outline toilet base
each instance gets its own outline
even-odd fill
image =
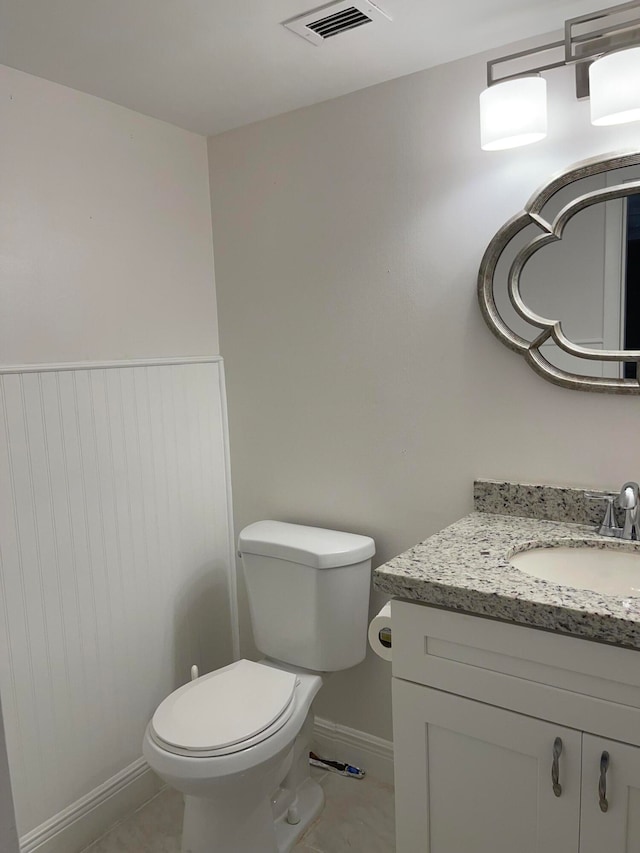
[[[278,853],[290,853],[296,843],[314,820],[321,814],[324,804],[324,792],[320,785],[309,777],[300,786],[297,790],[297,812],[301,822],[293,825],[287,821],[287,810],[275,820],[276,843]]]
[[[294,800],[289,796],[291,792],[280,788],[273,798],[265,798],[248,811],[245,803],[239,804],[237,814],[226,813],[223,817],[210,800],[189,796],[185,796],[185,818],[182,842],[182,853],[262,853],[289,853],[309,826],[321,812],[324,804],[324,792],[319,784],[308,777],[296,788]],[[283,800],[291,804],[281,809]],[[290,821],[292,816],[298,821],[294,825]]]
[[[181,853],[290,853],[296,842],[322,810],[324,803],[324,793],[320,785],[311,778],[308,758],[313,732],[313,714],[309,711],[294,741],[288,750],[274,756],[269,767],[262,765],[262,771],[278,786],[271,796],[264,796],[264,779],[257,778],[255,769],[239,775],[232,790],[226,782],[219,794],[224,793],[224,802],[219,796],[203,797],[186,794],[185,799],[185,812]]]
[[[271,799],[272,818],[275,829],[277,853],[289,853],[297,841],[320,813],[324,805],[324,792],[320,785],[310,777],[309,756],[313,733],[313,715],[309,712],[294,743],[291,766]]]

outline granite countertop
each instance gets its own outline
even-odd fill
[[[623,598],[559,585],[530,576],[511,565],[508,559],[516,553],[536,547],[573,547],[584,545],[601,549],[620,548],[640,551],[640,542],[626,542],[596,535],[594,525],[480,511],[475,511],[378,568],[374,576],[374,588],[396,597],[592,639],[640,649],[640,596]],[[476,484],[476,505],[487,505],[487,480]],[[478,500],[478,485],[484,490],[482,500]],[[512,484],[494,484],[501,487],[519,488]],[[489,500],[489,506],[497,508],[494,500]],[[557,507],[556,494],[552,500]]]

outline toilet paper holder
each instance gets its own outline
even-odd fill
[[[387,627],[382,627],[378,632],[378,637],[381,644],[383,647],[390,649],[392,648],[392,632],[391,625]]]

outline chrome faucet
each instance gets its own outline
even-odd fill
[[[640,519],[639,496],[640,488],[637,482],[627,482],[622,487],[618,501],[618,505],[624,510],[625,514],[624,526],[620,538],[627,540],[636,539],[640,539]]]
[[[594,493],[586,493],[586,497],[593,500],[597,499],[606,501],[607,505],[604,518],[597,531],[599,535],[615,537],[625,540],[640,540],[640,486],[635,482],[630,481],[623,485],[619,494],[613,493],[598,494]],[[624,526],[620,527],[617,523],[615,512],[616,506],[624,511]]]

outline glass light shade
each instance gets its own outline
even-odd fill
[[[591,64],[589,70],[590,90],[591,122],[595,125],[606,125],[621,124],[640,120],[640,46],[605,55]]]
[[[494,84],[480,94],[481,147],[485,150],[500,150],[529,144],[543,139],[547,133],[547,115],[546,80],[540,76],[518,78]]]

